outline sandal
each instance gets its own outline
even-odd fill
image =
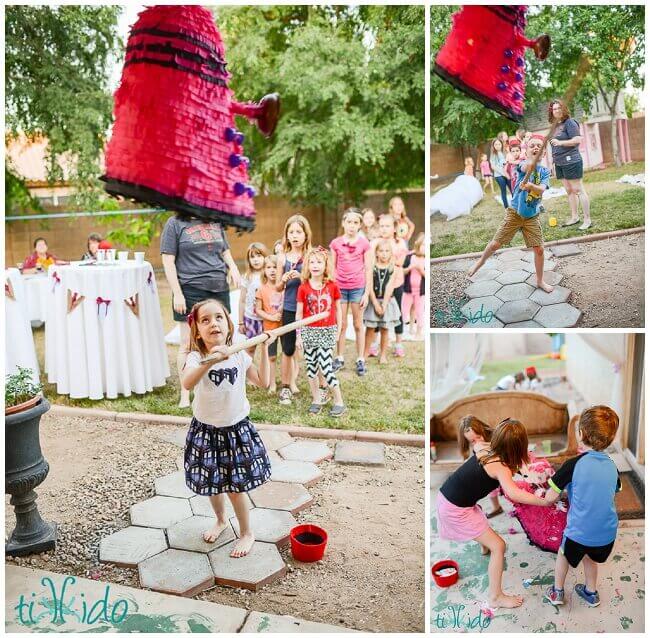
[[[579,230],[584,231],[588,229],[592,226],[592,223],[590,222],[588,223],[583,223],[579,228]]]
[[[565,222],[561,225],[564,227],[569,227],[579,223],[581,221],[578,219],[574,220],[576,221],[570,222]]]

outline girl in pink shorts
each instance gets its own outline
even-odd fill
[[[483,554],[490,553],[488,568],[489,586],[488,600],[491,608],[509,608],[521,606],[523,600],[522,596],[506,594],[502,588],[502,581],[506,543],[491,527],[478,502],[500,487],[510,500],[531,505],[549,506],[545,500],[518,488],[512,479],[522,463],[528,463],[528,441],[526,429],[520,422],[512,419],[505,419],[493,430],[489,447],[483,445],[444,482],[437,496],[438,530],[440,538],[457,541],[476,541],[481,545]]]

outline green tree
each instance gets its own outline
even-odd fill
[[[28,6],[8,5],[5,9],[5,81],[7,138],[11,139],[21,134],[31,137],[43,136],[47,141],[47,178],[53,182],[62,178],[61,157],[69,154],[70,178],[82,196],[98,189],[99,159],[111,121],[112,99],[108,86],[109,63],[119,51],[120,43],[117,33],[117,19],[121,9],[117,6]],[[26,200],[15,197],[20,191],[21,178],[12,167],[6,164],[6,205],[8,210]]]
[[[242,6],[216,9],[217,22],[227,45],[227,58],[232,78],[230,84],[239,100],[257,99],[267,92],[278,91],[282,100],[282,116],[273,140],[264,140],[243,122],[238,123],[247,134],[246,149],[253,161],[251,173],[265,189],[300,203],[322,205],[331,208],[360,201],[363,191],[372,188],[398,189],[424,183],[424,8],[416,6],[349,7],[329,6],[277,6],[266,8]]]
[[[531,18],[531,25],[550,34],[552,41],[551,51],[543,66],[536,68],[529,79],[540,88],[539,96],[548,99],[568,92],[588,113],[595,98],[600,95],[608,108],[611,119],[611,142],[616,166],[621,165],[615,126],[618,99],[627,87],[643,88],[644,82],[645,38],[644,33],[645,7],[641,5],[582,5],[552,6],[543,6],[538,14]]]

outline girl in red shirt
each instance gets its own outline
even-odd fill
[[[319,370],[332,391],[334,401],[328,415],[339,418],[345,411],[339,381],[333,368],[333,352],[337,343],[342,322],[341,295],[339,288],[332,279],[329,251],[321,246],[309,249],[306,258],[306,265],[301,274],[302,281],[297,293],[296,321],[323,312],[329,313],[326,318],[297,330],[297,346],[302,347],[307,367],[307,374],[312,397],[312,403],[309,409],[309,414],[319,414],[323,406],[319,389],[318,374]]]

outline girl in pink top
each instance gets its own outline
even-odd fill
[[[365,338],[363,323],[363,311],[368,302],[369,288],[372,281],[372,254],[369,241],[360,232],[362,221],[361,212],[356,208],[348,208],[343,215],[342,222],[344,234],[334,239],[330,244],[332,262],[336,281],[341,293],[342,325],[337,345],[337,352],[334,364],[334,372],[344,366],[344,358],[348,308],[351,309],[356,339],[357,358],[356,363],[356,371],[359,376],[366,375],[364,354]]]
[[[415,242],[413,252],[408,254],[404,262],[404,270],[405,278],[401,309],[403,318],[409,320],[411,334],[421,339],[423,332],[423,316],[425,285],[425,278],[424,233],[420,233]],[[414,309],[415,321],[411,318],[411,309]]]

